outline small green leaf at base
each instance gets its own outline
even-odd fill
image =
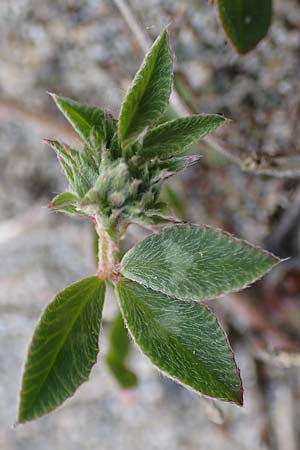
[[[50,208],[54,208],[58,209],[63,206],[71,206],[75,205],[80,201],[79,197],[75,194],[71,192],[67,191],[59,194],[55,196],[51,203],[49,205]]]
[[[212,298],[230,292],[239,290],[258,279],[280,261],[280,260],[269,253],[236,238],[224,232],[209,227],[189,224],[181,224],[167,227],[160,233],[150,235],[134,247],[123,257],[121,271],[123,276],[153,289],[183,300],[198,300]]]
[[[81,280],[69,286],[58,294],[45,310],[35,330],[29,349],[23,375],[21,389],[18,422],[21,423],[32,420],[49,412],[56,408],[75,392],[79,385],[87,379],[92,368],[96,361],[98,350],[98,342],[105,291],[105,286],[103,281],[93,276]]]
[[[64,192],[57,195],[48,206],[48,208],[65,213],[69,214],[80,215],[85,215],[85,213],[79,209],[78,204],[79,206],[80,199],[76,194],[66,191],[68,192]]]
[[[271,22],[272,12],[272,0],[218,0],[218,8],[221,21],[227,36],[239,53],[244,54],[255,48],[268,31]]]
[[[161,372],[187,387],[197,392],[208,396],[233,402],[242,405],[243,401],[243,394],[241,380],[234,359],[232,351],[223,332],[215,318],[205,305],[193,302],[184,302],[144,287],[134,282],[127,280],[121,280],[117,286],[117,293],[124,319],[136,343],[142,351]]]

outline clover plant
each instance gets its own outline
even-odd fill
[[[115,324],[116,330],[123,326],[122,317],[132,338],[138,347],[161,372],[195,392],[241,405],[243,401],[242,383],[228,339],[212,312],[201,301],[244,288],[270,270],[279,260],[271,254],[221,231],[207,226],[179,222],[160,199],[160,191],[165,180],[198,160],[198,156],[186,155],[190,146],[227,121],[223,116],[198,114],[158,124],[168,104],[172,83],[172,58],[167,35],[165,30],[155,41],[130,86],[122,104],[118,120],[98,107],[77,102],[64,97],[52,95],[57,106],[81,138],[84,145],[80,151],[58,141],[45,140],[55,151],[71,189],[56,196],[49,206],[55,210],[88,218],[94,223],[99,239],[98,257],[99,261],[97,273],[74,283],[62,290],[46,308],[35,329],[29,348],[22,379],[18,417],[18,423],[34,419],[51,411],[63,403],[88,377],[97,358],[101,319],[107,283],[113,284],[120,308],[121,315]],[[120,261],[119,247],[128,227],[134,222],[156,230],[128,251]],[[124,346],[115,345],[107,356],[107,361],[118,371],[115,355],[119,352],[126,354],[128,345],[125,341]],[[133,384],[135,375],[128,373],[128,385]]]

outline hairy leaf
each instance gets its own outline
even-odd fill
[[[51,203],[50,206],[54,208],[58,208],[62,206],[69,205],[73,205],[77,203],[80,200],[77,195],[71,192],[63,192],[54,197],[54,198]]]
[[[241,240],[237,239],[226,233],[204,226],[182,224],[165,228],[161,233],[150,235],[130,250],[124,257],[122,261],[122,274],[128,278],[156,290],[183,300],[199,300],[214,297],[229,292],[239,290],[258,279],[266,272],[270,270],[279,260],[272,255]]]
[[[229,39],[236,48],[238,52],[242,54],[246,53],[254,48],[266,34],[271,23],[272,11],[272,0],[218,0],[218,6],[221,22],[226,33]]]
[[[83,211],[79,209],[81,208],[78,206],[80,201],[79,197],[75,194],[71,192],[64,192],[57,195],[47,207],[58,211],[61,212],[73,215],[85,215],[87,214]]]
[[[73,188],[76,176],[76,167],[77,163],[76,162],[79,157],[78,151],[72,148],[66,144],[56,140],[44,139],[44,142],[52,148],[55,152],[57,156],[59,162],[63,170],[68,181]]]
[[[156,170],[151,178],[151,182],[154,183],[165,180],[169,178],[179,172],[186,169],[188,167],[197,163],[201,157],[201,155],[194,155],[190,156],[176,157],[170,158],[165,160],[157,161],[155,165]]]
[[[98,169],[97,165],[91,156],[87,151],[85,153],[77,151],[66,144],[53,140],[46,139],[44,140],[56,153],[59,161],[71,186],[81,198],[86,194],[86,193],[94,184],[98,177]]]
[[[160,34],[147,54],[128,91],[125,99],[121,107],[119,122],[119,137],[123,148],[133,140],[147,127],[151,126],[153,122],[158,120],[167,106],[171,90],[172,78],[172,59],[168,41],[168,36],[166,31]]]
[[[18,419],[18,423],[31,420],[49,412],[54,409],[74,393],[78,386],[87,379],[97,357],[98,349],[98,341],[105,290],[104,282],[96,277],[92,276],[81,280],[71,285],[59,293],[44,311],[36,328],[29,348],[22,381]]]
[[[163,188],[161,197],[163,201],[165,201],[176,215],[177,217],[182,219],[182,220],[187,216],[186,211],[186,202],[184,194],[182,190],[174,189],[173,186],[171,188],[170,184],[165,184]]]
[[[109,350],[106,356],[106,361],[112,373],[122,388],[129,388],[135,386],[137,383],[137,376],[126,366],[126,359],[130,351],[131,344],[129,336],[122,317],[121,313],[119,312],[112,323],[109,338]]]
[[[158,368],[166,375],[197,392],[210,396],[242,404],[242,389],[240,377],[231,350],[224,334],[217,321],[205,305],[193,302],[184,302],[149,289],[129,280],[121,280],[117,286],[117,291],[123,316],[132,335],[140,349],[152,362]]]
[[[192,165],[196,164],[203,157],[200,155],[190,155],[192,156],[173,157],[169,159],[163,160],[158,162],[157,165],[160,169],[161,170],[168,170],[172,172],[178,172],[187,168]]]
[[[105,115],[104,111],[96,106],[85,104],[87,103],[80,103],[65,97],[61,97],[54,94],[50,94],[55,102],[57,106],[81,138],[85,141],[92,137],[93,141],[97,136],[97,141],[105,140]]]
[[[199,114],[177,119],[162,124],[155,128],[150,130],[146,135],[144,139],[142,148],[140,150],[139,154],[145,158],[151,159],[152,158],[157,157],[161,159],[184,154],[188,148],[190,146],[214,130],[226,121],[226,119],[219,115],[209,115]]]

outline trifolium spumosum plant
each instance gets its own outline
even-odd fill
[[[202,301],[244,288],[270,270],[279,260],[269,253],[219,230],[203,225],[180,223],[161,199],[160,194],[164,181],[197,161],[199,157],[186,155],[190,146],[226,122],[224,116],[198,114],[159,123],[168,105],[172,84],[172,56],[166,30],[156,39],[130,86],[121,107],[118,120],[97,106],[79,103],[64,97],[52,95],[57,106],[82,139],[83,147],[80,151],[60,141],[45,140],[55,151],[71,189],[56,196],[50,204],[50,208],[72,215],[80,215],[92,221],[98,234],[98,268],[96,274],[73,283],[57,294],[44,311],[35,329],[29,348],[23,374],[18,415],[18,423],[30,421],[53,410],[74,394],[79,385],[86,381],[97,359],[99,334],[107,284],[113,284],[123,320],[136,345],[162,373],[194,391],[203,395],[232,402],[241,405],[243,401],[242,381],[228,340],[214,315]],[[129,225],[134,223],[153,228],[154,232],[138,243],[120,259],[120,244]]]

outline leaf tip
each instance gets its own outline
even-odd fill
[[[245,406],[244,405],[244,397],[243,388],[241,387],[240,393],[237,405],[241,407]]]
[[[56,146],[57,141],[51,139],[45,138],[44,139],[43,137],[42,142],[47,145],[51,148],[57,153],[57,144]]]
[[[155,41],[154,42],[160,41],[165,39],[167,38],[169,34],[168,29],[170,24],[169,22],[157,36]],[[152,43],[152,47],[153,45],[155,43]]]
[[[215,117],[215,119],[217,119],[219,123],[218,122],[218,126],[222,126],[228,124],[229,124],[234,121],[233,120],[224,116],[225,115],[220,114],[216,114]]]
[[[58,99],[58,98],[57,94],[47,91],[45,92],[53,99],[56,104]]]
[[[238,373],[238,377],[240,381],[240,386],[239,388],[237,397],[235,402],[234,402],[237,406],[242,407],[244,406],[244,391],[243,384],[239,368],[237,368]]]
[[[47,138],[43,138],[42,141],[44,143],[50,146],[51,146],[53,141],[52,140]]]
[[[18,406],[16,418],[14,423],[13,426],[15,428],[20,425],[24,424],[24,423],[29,421],[32,420],[29,416],[28,418],[28,414],[24,413],[23,407],[22,404],[22,388],[20,392],[19,404]]]
[[[226,116],[220,116],[223,118],[223,122],[226,123],[232,123],[235,121],[233,119],[225,117]]]
[[[19,413],[14,423],[13,424],[13,428],[17,428],[20,425],[24,424],[26,421],[27,420],[23,418],[20,414],[21,413]]]

